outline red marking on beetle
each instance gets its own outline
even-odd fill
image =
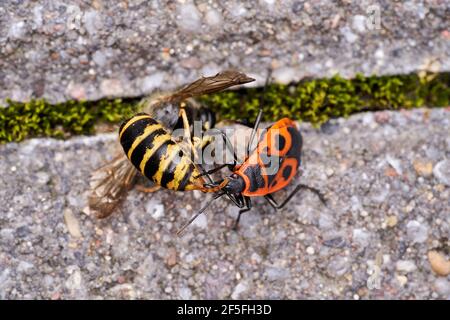
[[[275,123],[263,134],[258,142],[256,149],[235,172],[238,175],[245,181],[245,187],[241,195],[253,197],[262,196],[278,191],[286,187],[292,180],[297,172],[299,165],[298,161],[301,151],[301,144],[293,144],[293,138],[288,128],[297,132],[300,138],[300,133],[295,122],[287,118],[283,118]],[[266,164],[263,158],[276,159],[272,157],[278,157],[280,160],[278,170],[273,174],[275,175],[269,186],[269,179],[270,173],[267,172]],[[290,174],[284,174],[288,177],[283,176],[284,169],[290,167]],[[260,182],[264,180],[264,186],[255,186],[256,181]],[[288,153],[297,155],[297,157],[288,156]],[[254,174],[254,177],[249,176],[250,173]]]

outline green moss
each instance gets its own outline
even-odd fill
[[[366,77],[359,75],[354,79],[348,80],[335,76],[329,79],[308,80],[292,85],[273,84],[268,87],[265,94],[263,88],[254,88],[236,91],[228,91],[200,98],[202,101],[214,110],[232,120],[243,119],[254,119],[258,111],[259,99],[263,99],[264,119],[270,121],[286,116],[319,125],[332,118],[350,115],[360,111],[409,108],[426,106],[435,107],[441,107],[448,106],[450,101],[450,73],[442,73],[435,76],[426,75],[422,78],[415,74],[398,76]]]
[[[265,88],[254,88],[223,92],[202,97],[200,100],[219,114],[221,118],[233,120],[253,120],[257,113],[261,100],[264,111],[264,120],[271,121],[286,117],[307,121],[319,126],[331,118],[342,116],[346,117],[354,113],[369,110],[411,108],[424,106],[441,107],[450,105],[450,72],[434,75],[426,74],[421,77],[414,75],[371,77],[358,76],[351,80],[344,79],[338,76],[328,79],[306,80],[296,84],[288,85],[272,84]],[[52,105],[42,100],[23,103],[8,101],[8,107],[0,109],[0,142],[20,141],[26,138],[37,136],[66,137],[75,134],[93,134],[95,124],[99,122],[117,123],[136,112],[138,99],[119,99],[105,100],[87,102],[71,101]]]
[[[35,100],[25,103],[11,101],[7,101],[8,107],[0,109],[0,142],[20,141],[26,138],[38,136],[47,136],[59,138],[63,138],[75,134],[91,134],[94,130],[94,125],[98,122],[116,123],[133,114],[137,100],[123,100],[119,99],[109,100],[105,100],[96,101],[69,101],[57,104],[50,104],[42,100]]]

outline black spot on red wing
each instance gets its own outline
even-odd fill
[[[244,172],[245,175],[249,178],[250,184],[251,185],[247,186],[249,191],[252,192],[256,192],[258,189],[265,188],[265,183],[264,179],[261,174],[261,169],[259,166],[255,165],[256,166],[249,166]]]
[[[283,169],[282,175],[285,180],[288,180],[292,172],[292,167],[289,165],[287,166]]]
[[[275,150],[272,150],[272,152],[277,151],[283,150],[286,144],[286,138],[279,134],[276,134],[274,137],[275,146]]]
[[[291,142],[292,140],[291,146],[289,150],[286,155],[287,157],[296,159],[298,164],[299,165],[301,161],[302,141],[302,137],[300,131],[293,127],[288,127],[288,131],[291,137]]]
[[[270,186],[270,188],[273,188],[277,185],[278,181],[279,180],[274,180]]]

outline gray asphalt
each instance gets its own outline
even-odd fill
[[[439,71],[450,71],[450,34],[450,1],[328,1],[267,0],[253,1],[227,1],[223,2],[202,0],[191,1],[95,0],[91,2],[56,0],[29,1],[3,0],[0,4],[0,102],[7,98],[24,101],[34,98],[44,98],[52,102],[79,99],[93,100],[105,97],[138,96],[151,93],[155,89],[172,89],[198,78],[201,74],[208,76],[225,69],[236,68],[259,80],[255,85],[262,85],[270,67],[276,82],[296,81],[309,77],[328,77],[337,73],[345,77],[352,77],[359,72],[366,75],[403,74],[422,70]]]
[[[262,199],[257,199],[251,212],[244,215],[238,232],[229,229],[238,210],[225,199],[216,201],[205,216],[201,216],[181,240],[173,234],[208,198],[202,193],[161,191],[149,195],[131,190],[121,209],[106,220],[98,221],[87,210],[90,172],[110,157],[116,143],[116,133],[87,137],[77,137],[64,141],[49,139],[34,139],[0,146],[0,275],[0,299],[44,298],[48,299],[165,298],[222,299],[250,298],[389,299],[450,299],[450,285],[448,253],[450,233],[450,110],[442,109],[370,113],[335,120],[320,130],[301,124],[304,140],[304,175],[297,180],[323,190],[328,200],[326,207],[312,194],[305,191],[297,196],[281,211],[275,213]],[[282,192],[276,196],[279,200],[286,194]]]

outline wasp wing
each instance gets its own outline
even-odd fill
[[[179,117],[180,104],[183,102],[187,104],[186,110],[192,111],[198,109],[202,106],[191,98],[220,91],[236,85],[244,84],[256,80],[249,77],[243,73],[231,70],[227,70],[210,77],[203,77],[173,93],[155,95],[142,99],[137,109],[150,115],[159,122],[167,129],[171,130],[176,127]],[[196,115],[192,115],[190,120],[195,119]]]
[[[230,87],[237,85],[248,83],[254,81],[255,79],[249,77],[243,73],[231,70],[227,70],[219,73],[214,76],[208,77],[203,77],[197,80],[174,93],[171,97],[171,100],[175,100],[180,101],[184,100],[188,98],[195,97],[216,92],[221,91]]]
[[[121,152],[114,159],[98,169],[92,174],[90,182],[91,186],[91,193],[88,199],[88,201],[90,212],[93,212],[97,218],[106,218],[112,213],[123,200],[128,192],[134,185],[138,172],[127,158],[126,155]]]

